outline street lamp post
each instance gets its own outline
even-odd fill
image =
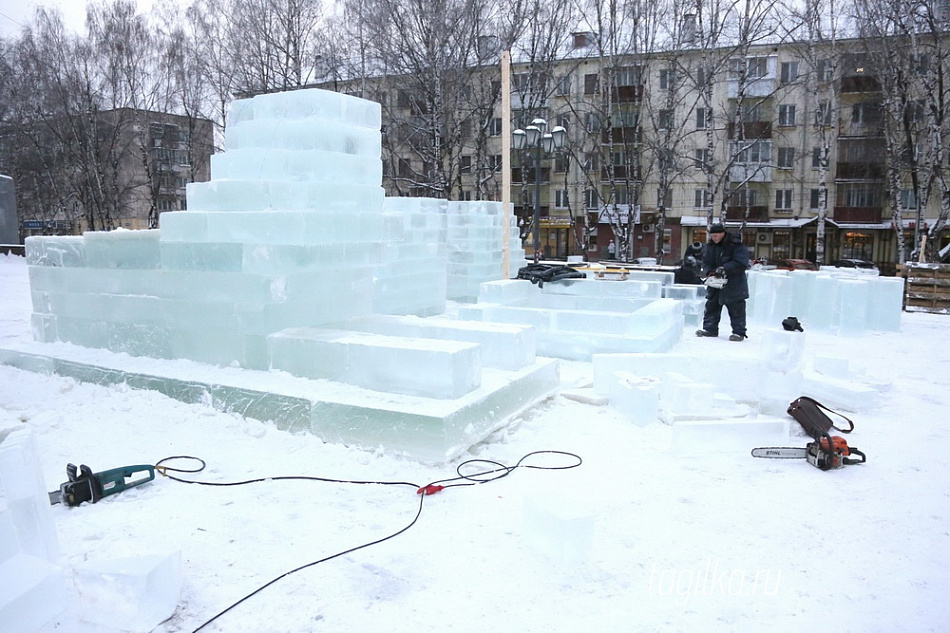
[[[540,256],[540,206],[541,184],[541,169],[540,164],[542,153],[550,153],[565,146],[566,142],[567,132],[563,126],[556,126],[549,132],[545,132],[547,121],[541,118],[535,118],[530,125],[523,130],[518,128],[512,132],[512,145],[516,150],[529,149],[533,150],[535,169],[535,185],[534,208],[532,225],[534,252],[534,263],[538,264]]]

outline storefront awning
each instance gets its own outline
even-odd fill
[[[777,218],[766,221],[748,221],[744,224],[746,228],[771,228],[775,229],[786,228],[799,228],[815,221],[816,217],[798,219],[790,218]],[[683,226],[696,226],[694,227],[706,226],[707,220],[707,216],[682,216],[679,223]],[[725,224],[727,228],[737,228],[743,224],[738,221],[730,221],[726,220]]]

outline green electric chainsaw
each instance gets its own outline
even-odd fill
[[[67,464],[66,471],[68,480],[62,484],[58,490],[49,493],[50,504],[62,503],[70,507],[77,506],[84,502],[96,503],[103,498],[154,480],[154,465],[138,465],[121,467],[95,473],[85,464],[77,468],[74,464]]]

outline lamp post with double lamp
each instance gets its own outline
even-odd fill
[[[512,146],[517,150],[529,149],[533,151],[535,171],[535,189],[532,228],[535,265],[539,262],[541,246],[540,240],[541,159],[543,154],[549,154],[566,146],[567,130],[561,126],[554,127],[550,132],[546,132],[547,121],[541,118],[536,118],[524,129],[517,129],[512,132]]]

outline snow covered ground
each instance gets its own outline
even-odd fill
[[[907,313],[901,331],[848,338],[806,331],[806,351],[851,356],[877,379],[892,382],[878,410],[851,415],[857,426],[848,441],[867,453],[869,463],[824,473],[800,461],[757,460],[741,453],[679,457],[671,447],[671,427],[658,423],[637,428],[611,407],[585,404],[557,395],[526,412],[518,421],[466,456],[513,465],[533,451],[566,451],[584,460],[580,467],[560,470],[517,469],[507,477],[479,485],[448,488],[424,499],[417,524],[395,538],[313,565],[281,579],[206,626],[203,631],[303,632],[536,631],[800,631],[805,629],[896,632],[948,631],[950,610],[950,320],[946,315]],[[65,568],[109,558],[181,551],[184,579],[180,607],[156,632],[192,631],[235,602],[286,572],[393,534],[410,524],[421,507],[415,487],[456,476],[455,465],[427,466],[398,455],[325,444],[311,436],[285,433],[267,424],[121,386],[107,388],[0,366],[0,426],[24,425],[32,429],[47,486],[52,491],[65,479],[65,463],[85,463],[96,471],[186,454],[204,458],[208,468],[194,478],[217,482],[295,475],[348,480],[405,482],[413,485],[358,485],[309,481],[269,481],[234,487],[193,486],[161,478],[91,505],[53,508]],[[0,255],[0,344],[28,339],[31,310],[24,259]],[[756,362],[755,329],[746,343],[685,337],[678,347],[715,372],[719,358],[743,355]],[[111,633],[81,621],[75,606],[41,630],[45,633]],[[570,389],[591,380],[590,364],[561,362],[561,384]],[[527,465],[568,466],[570,456],[548,454],[528,457]],[[802,437],[791,437],[789,445],[805,445]]]

